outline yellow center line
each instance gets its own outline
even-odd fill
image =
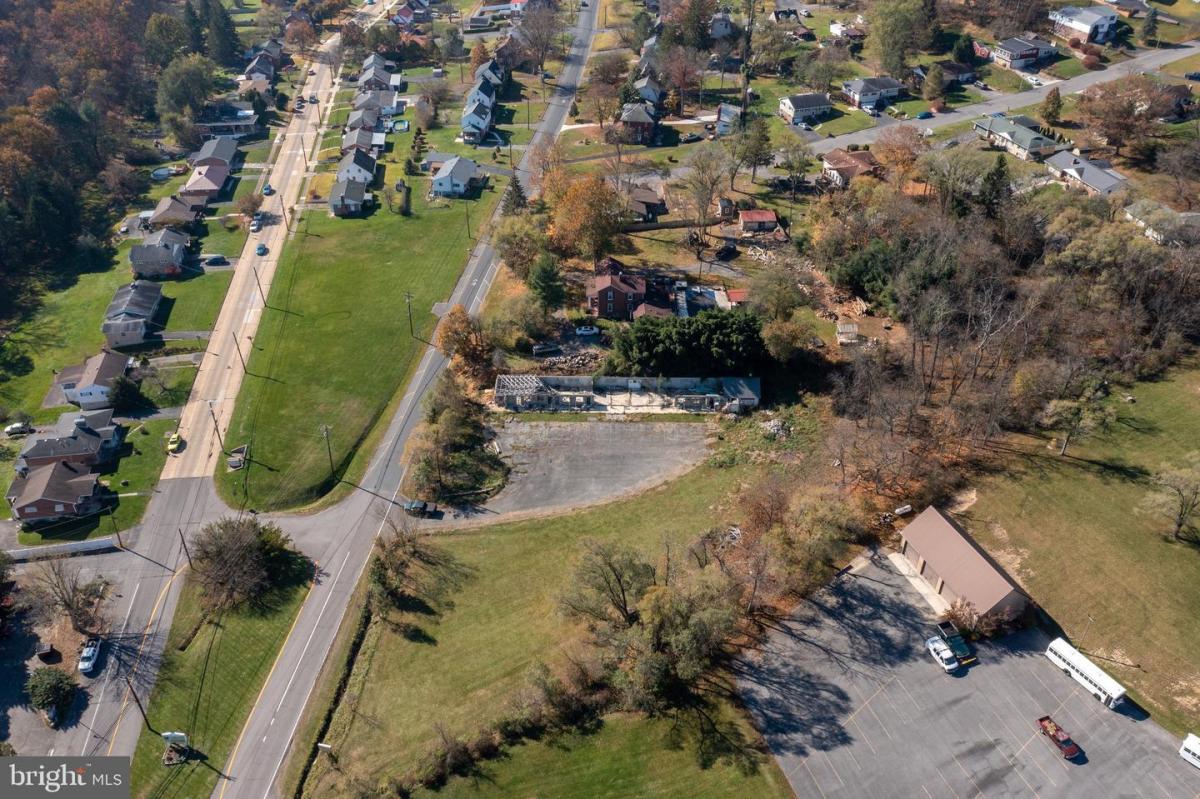
[[[182,572],[183,567],[172,574],[161,590],[155,602],[142,633],[142,638],[137,650],[130,674],[131,681],[136,672],[141,660],[141,655],[147,638],[147,634],[164,597],[177,576]],[[129,701],[130,690],[128,686],[121,704],[117,720],[110,737],[110,744],[106,754],[111,756],[124,713]]]

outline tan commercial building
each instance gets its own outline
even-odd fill
[[[917,572],[933,590],[949,602],[961,598],[971,603],[979,614],[1010,611],[1017,614],[1024,610],[1028,599],[989,558],[960,526],[932,505],[901,531],[902,543],[901,551]]]

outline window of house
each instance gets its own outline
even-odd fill
[[[57,512],[61,512],[65,510],[65,506],[62,504],[55,504],[54,509]]]
[[[609,313],[613,313],[614,311],[614,305],[611,301],[607,305],[607,312]]]

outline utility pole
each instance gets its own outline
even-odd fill
[[[263,290],[257,270],[256,266],[252,266],[252,269],[254,276],[264,307],[267,305],[267,299]]]
[[[526,95],[526,107],[527,115],[526,126],[528,130],[530,127],[530,118],[531,114],[530,109],[530,99],[528,95]]]
[[[330,437],[330,429],[328,425],[322,424],[320,427],[320,431],[325,441],[326,445],[331,475],[331,479],[336,483],[337,479],[332,456]]]
[[[186,540],[181,528],[177,528],[181,543],[187,559],[189,568],[193,568],[192,561],[190,555],[190,551],[187,545]]]
[[[410,292],[406,291],[404,294],[404,298],[406,303],[408,319],[410,330],[410,336],[415,338],[415,333],[412,314],[412,300],[414,299],[414,295]]]
[[[143,706],[133,685],[127,674],[124,678],[130,693],[142,717],[146,727],[153,734],[158,732],[150,725]]]
[[[472,238],[471,234],[469,212],[469,202],[464,199],[464,207],[466,222],[466,231],[468,239]]]
[[[231,336],[239,357],[244,373],[248,373],[247,365],[240,347],[240,343],[238,342],[236,333],[232,333]]]
[[[217,418],[211,404],[209,404],[210,415],[214,425],[214,430],[223,454],[225,454],[226,450],[224,446]]]

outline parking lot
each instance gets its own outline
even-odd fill
[[[1124,712],[1106,708],[1043,656],[1049,637],[1040,630],[1026,630],[977,647],[978,664],[952,675],[944,673],[926,652],[923,640],[933,634],[932,613],[909,583],[879,554],[809,600],[766,643],[760,657],[744,665],[738,683],[755,720],[798,797],[1135,797],[1175,799],[1200,797],[1200,772],[1177,756],[1180,742],[1127,702]],[[1049,714],[1072,734],[1084,755],[1067,762],[1037,730],[1037,718]]]

